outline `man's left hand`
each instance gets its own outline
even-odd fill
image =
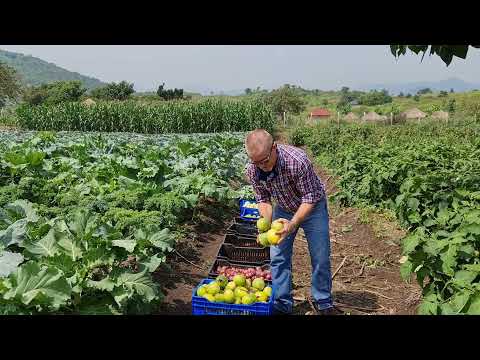
[[[281,239],[280,237],[279,244],[285,239],[285,238],[296,230],[298,226],[293,222],[283,218],[281,218],[274,220],[283,224],[283,228],[282,231],[277,232],[277,235],[280,235]]]

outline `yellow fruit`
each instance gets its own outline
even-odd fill
[[[230,303],[230,304],[235,302],[235,296],[233,291],[228,289],[224,291],[223,297],[224,295],[224,300],[226,303]]]
[[[257,297],[257,301],[262,302],[268,302],[268,297],[265,293],[261,292],[260,293]]]
[[[273,222],[271,226],[271,229],[276,230],[278,232],[282,231],[283,229],[283,224],[277,220]]]
[[[205,284],[203,285],[201,285],[197,290],[197,296],[202,297],[207,293],[207,289]]]
[[[215,281],[207,285],[207,292],[212,295],[214,295],[220,292],[220,285],[216,282]]]
[[[209,301],[211,302],[215,302],[215,296],[208,293],[206,293],[203,297]]]
[[[242,304],[246,305],[250,305],[256,302],[256,298],[254,294],[248,294],[242,297]]]
[[[270,244],[268,240],[268,236],[267,233],[262,233],[258,235],[258,240],[261,245],[265,247],[269,246]]]
[[[257,221],[257,227],[260,232],[264,232],[270,229],[270,223],[263,217],[258,220]]]
[[[239,287],[238,287],[234,290],[234,294],[236,298],[240,298],[240,299],[244,297],[244,296],[248,294],[248,292],[245,288]]]
[[[272,294],[272,288],[268,286],[263,289],[263,293],[265,293],[269,298]]]
[[[233,290],[231,291],[235,290],[236,286],[235,282],[231,281],[226,285],[226,289]]]
[[[273,229],[272,229],[267,232],[267,236],[268,240],[271,245],[276,245],[278,244],[280,240],[280,236],[276,234],[277,231]]]
[[[215,302],[225,302],[225,299],[224,294],[220,293],[216,293],[218,294],[215,294]]]

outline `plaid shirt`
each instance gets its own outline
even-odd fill
[[[272,197],[282,209],[295,213],[302,203],[315,203],[322,199],[325,195],[325,189],[324,185],[316,174],[312,164],[304,151],[293,146],[278,144],[277,161],[274,169],[276,176],[265,181],[260,179],[260,171],[254,164],[250,163],[246,165],[246,175],[255,192],[257,202],[271,202]]]

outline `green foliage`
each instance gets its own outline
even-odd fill
[[[423,53],[422,60],[424,56],[430,47],[430,55],[434,54],[440,57],[444,62],[448,66],[451,62],[454,56],[464,59],[466,58],[468,52],[469,46],[476,48],[480,48],[480,45],[390,45],[391,51],[394,57],[398,57],[406,54],[407,49],[408,49],[416,54]]]
[[[378,90],[373,90],[368,93],[361,96],[360,95],[359,102],[360,104],[369,106],[380,105],[388,103],[391,103],[393,100],[391,96],[389,95],[387,90],[377,91]]]
[[[18,123],[23,129],[38,130],[56,130],[117,132],[156,133],[192,133],[234,131],[248,131],[257,128],[262,128],[272,131],[274,123],[274,115],[270,106],[260,99],[253,99],[237,101],[233,100],[214,100],[208,99],[201,101],[186,101],[164,102],[153,105],[143,105],[133,101],[125,102],[100,103],[90,106],[86,106],[80,103],[65,103],[54,106],[43,105],[32,107],[24,105],[17,108]]]
[[[93,135],[39,133],[26,139],[2,138],[0,146],[0,314],[26,314],[49,313],[72,314],[141,314],[153,312],[161,299],[160,284],[152,279],[152,274],[166,259],[166,255],[174,249],[179,228],[207,198],[228,204],[235,203],[241,195],[251,195],[247,188],[234,189],[229,187],[229,182],[242,183],[244,167],[247,159],[240,136],[228,135],[157,138],[129,134]]]
[[[274,112],[279,115],[283,114],[283,112],[290,112],[294,114],[298,114],[305,109],[305,102],[301,96],[296,92],[294,88],[287,84],[280,88],[272,91],[271,93],[266,96],[267,101],[271,104]]]
[[[42,85],[36,87],[30,87],[25,90],[24,97],[25,102],[30,105],[38,105],[42,104],[49,105],[57,105],[66,102],[78,101],[82,95],[86,92],[86,89],[82,87],[81,81],[61,81]]]
[[[176,89],[178,88],[172,89],[164,89],[164,82],[157,90],[157,95],[161,98],[165,100],[183,99],[184,93],[183,89]]]
[[[107,100],[119,100],[121,101],[129,99],[131,95],[135,92],[133,83],[129,83],[125,81],[117,83],[113,82],[101,87],[96,88],[91,91],[90,95],[96,99]]]
[[[411,231],[403,243],[403,254],[407,257],[400,270],[401,274],[407,280],[413,273],[423,290],[423,301],[419,310],[420,314],[449,314],[458,313],[475,314],[479,311],[480,239],[480,193],[478,189],[480,178],[480,143],[478,139],[479,127],[468,123],[448,124],[424,121],[424,123],[395,126],[344,125],[340,127],[318,126],[314,128],[300,130],[305,143],[310,147],[320,162],[340,178],[338,185],[340,190],[335,196],[335,200],[346,206],[373,206],[394,211],[400,223]]]
[[[15,101],[19,96],[21,92],[21,85],[19,81],[18,76],[15,70],[11,67],[1,62],[0,63],[0,109],[9,101]]]

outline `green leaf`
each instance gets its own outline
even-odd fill
[[[133,273],[127,270],[120,274],[117,279],[116,283],[118,287],[114,290],[114,297],[119,305],[124,304],[126,300],[136,293],[146,302],[150,302],[157,298],[158,291],[156,282],[155,284],[147,270],[145,267],[143,271],[137,273]]]
[[[35,304],[42,305],[46,305],[51,308],[56,309],[67,303],[71,296],[71,288],[64,276],[58,269],[45,267],[41,268],[35,262],[28,262],[17,269],[16,272],[10,275],[10,289],[4,295],[4,300],[16,300],[27,306]]]
[[[115,282],[113,281],[108,277],[105,278],[99,281],[95,281],[90,279],[87,280],[85,284],[87,287],[99,290],[104,291],[112,292],[115,286]]]
[[[417,210],[420,203],[418,199],[414,198],[409,198],[407,202],[408,205],[410,209],[415,210]]]
[[[474,315],[480,315],[480,293],[477,292],[476,294],[471,296],[470,299],[470,304],[466,312],[467,314]]]
[[[413,265],[411,261],[410,260],[406,260],[400,267],[400,273],[403,280],[407,280],[409,279],[411,274],[413,271]]]
[[[72,258],[73,261],[76,261],[82,257],[83,253],[81,245],[80,240],[68,235],[70,234],[59,232],[55,232],[58,240],[58,245],[61,251],[66,255]]]
[[[166,256],[161,253],[158,253],[152,256],[147,256],[141,259],[138,263],[146,267],[150,273],[154,272],[160,265],[166,261]]]
[[[29,243],[25,242],[24,246],[27,251],[33,255],[37,257],[52,257],[60,252],[58,245],[58,234],[63,234],[58,232],[53,228],[51,228],[48,233],[37,242]]]
[[[38,222],[39,218],[36,211],[33,207],[32,203],[26,200],[17,200],[4,207],[15,214],[17,218],[26,218],[27,222]]]
[[[421,315],[437,315],[438,313],[438,302],[437,297],[435,294],[431,294],[423,298],[423,299],[418,309],[418,313]]]
[[[460,270],[455,273],[455,279],[466,283],[471,283],[478,275],[478,273],[466,270]]]
[[[113,240],[112,243],[113,246],[120,247],[125,249],[130,253],[132,253],[134,250],[136,245],[136,241],[133,239],[125,239],[121,240]]]
[[[10,273],[14,272],[22,262],[23,262],[24,258],[21,254],[9,252],[7,251],[0,251],[0,277],[6,277],[10,275]]]
[[[407,255],[414,251],[416,247],[420,244],[420,236],[417,234],[411,234],[404,239],[403,244],[403,254]]]
[[[26,229],[27,219],[21,219],[10,225],[7,229],[0,231],[0,245],[6,248],[7,247],[14,244],[18,244],[19,246],[23,246],[23,241],[25,237],[26,233]]]
[[[443,261],[442,266],[442,270],[445,274],[453,276],[454,274],[454,270],[456,266],[457,262],[456,258],[457,252],[457,246],[455,245],[450,245],[447,250],[447,251],[441,254],[440,257]]]

